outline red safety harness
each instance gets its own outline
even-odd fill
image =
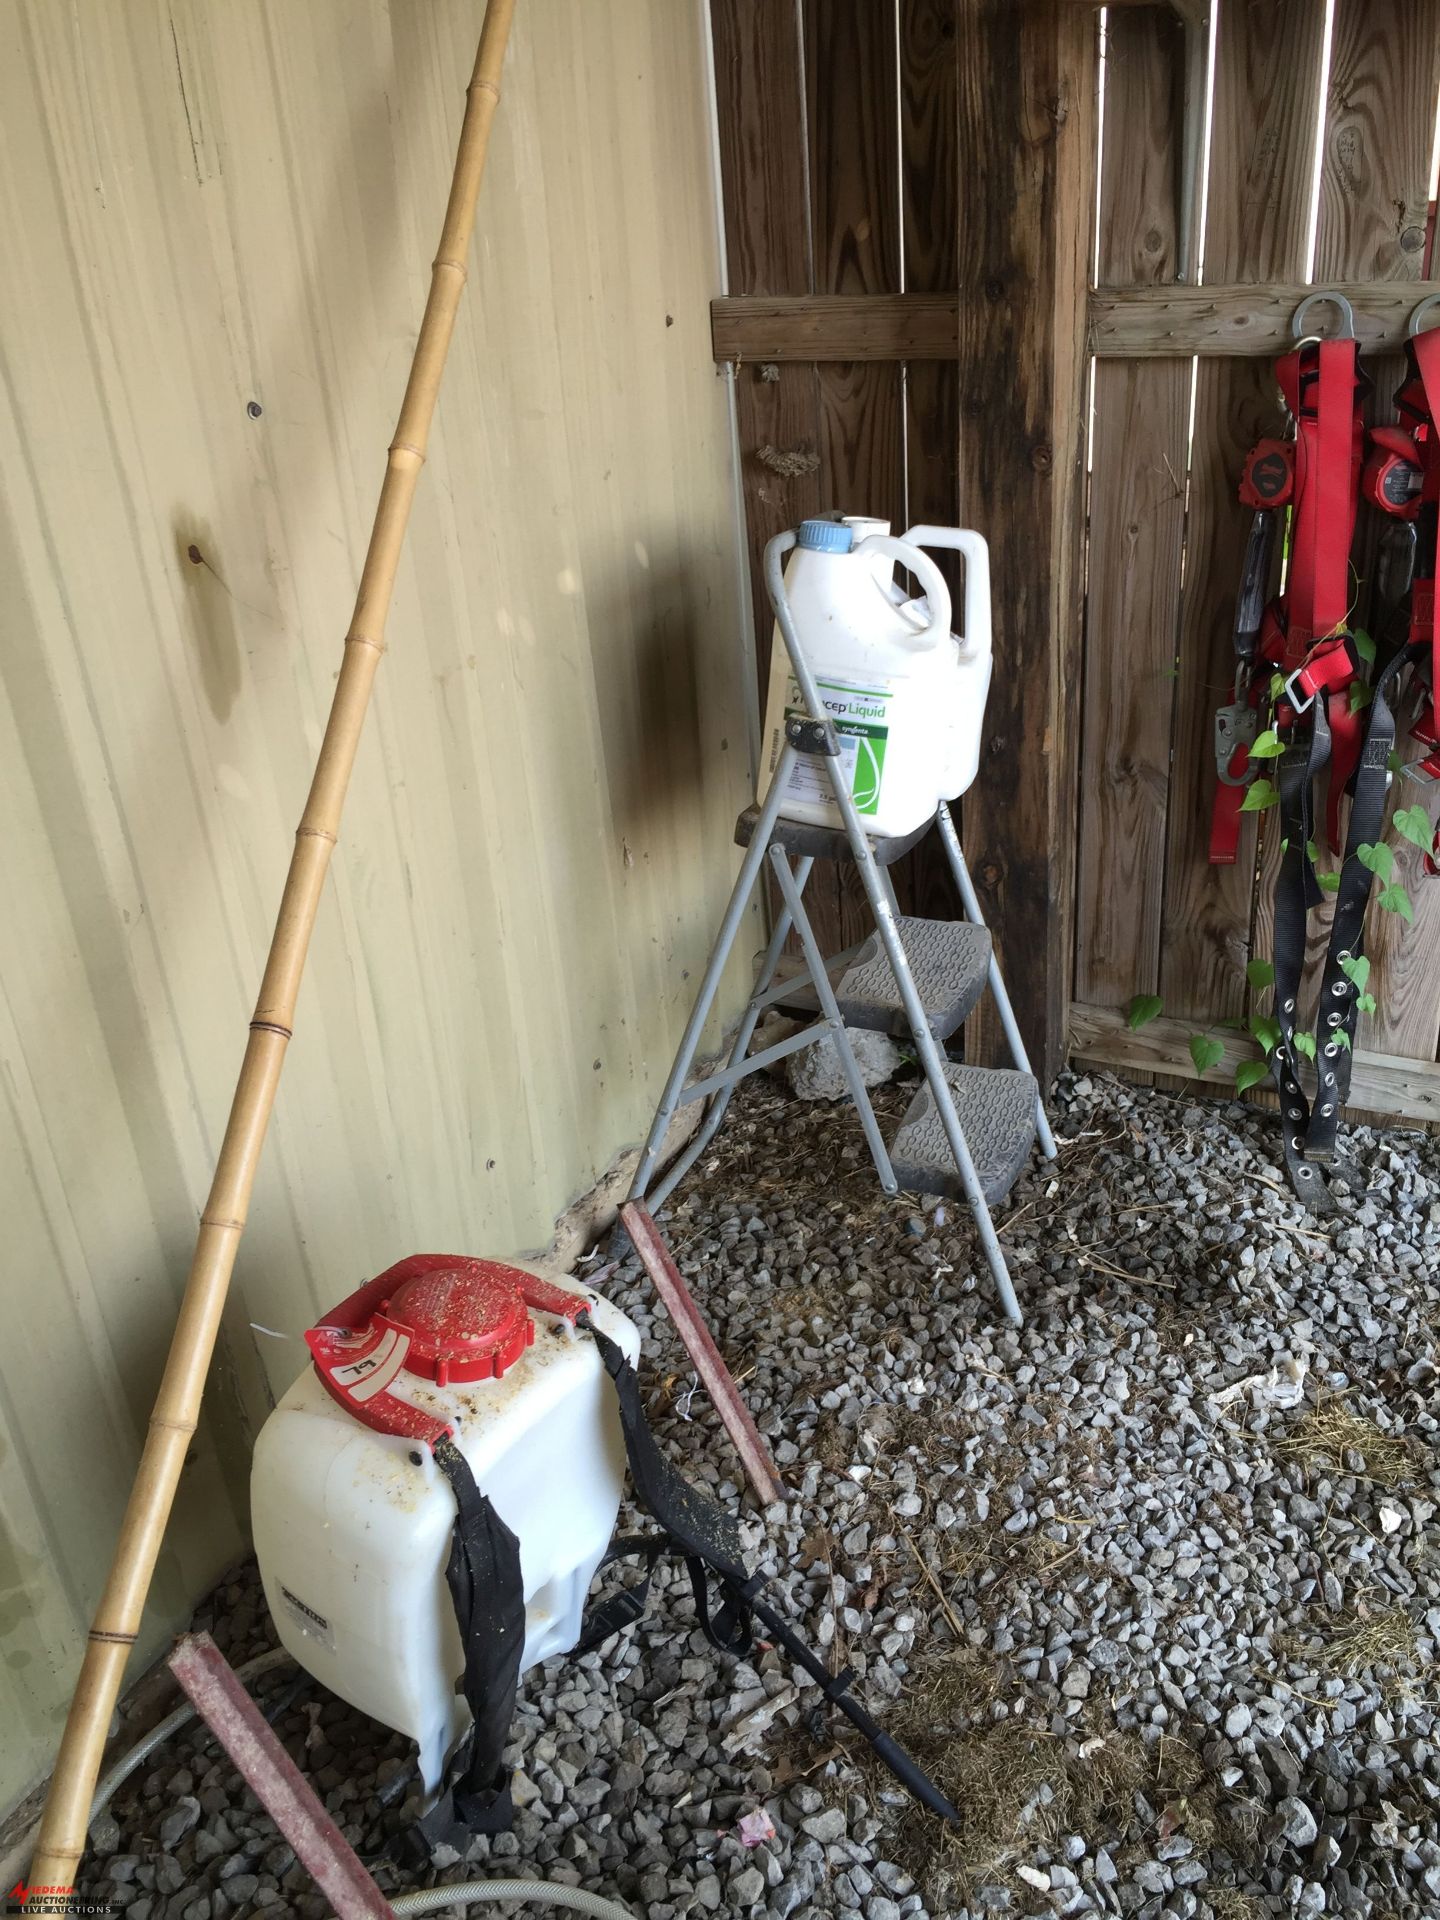
[[[1349,689],[1359,673],[1360,659],[1349,631],[1349,555],[1356,521],[1364,441],[1362,406],[1370,384],[1359,368],[1353,329],[1346,337],[1301,343],[1276,363],[1276,376],[1295,425],[1294,441],[1261,440],[1247,459],[1239,496],[1254,512],[1234,633],[1237,667],[1234,702],[1216,715],[1216,752],[1219,780],[1212,812],[1211,864],[1235,864],[1246,788],[1254,774],[1248,751],[1258,734],[1261,710],[1272,703],[1278,728],[1325,693],[1334,743],[1330,815],[1330,841],[1337,846],[1339,796],[1355,767],[1364,730],[1363,715],[1350,710]],[[1264,594],[1279,513],[1291,509],[1291,548],[1283,591],[1266,606]],[[1269,689],[1277,672],[1287,684],[1273,704]]]
[[[1434,616],[1437,523],[1440,519],[1440,439],[1434,402],[1440,402],[1440,331],[1418,331],[1425,303],[1411,317],[1408,377],[1397,398],[1402,426],[1365,435],[1361,409],[1370,384],[1359,365],[1351,311],[1341,296],[1317,293],[1295,313],[1296,336],[1313,301],[1333,302],[1346,317],[1342,338],[1303,338],[1275,369],[1294,424],[1293,441],[1262,440],[1248,457],[1240,492],[1253,517],[1234,629],[1237,664],[1234,701],[1216,715],[1215,746],[1219,780],[1212,819],[1211,861],[1235,862],[1246,788],[1261,770],[1253,755],[1263,714],[1275,732],[1263,766],[1276,780],[1281,854],[1274,904],[1274,1018],[1267,1048],[1281,1107],[1285,1160],[1296,1193],[1321,1212],[1332,1206],[1326,1182],[1364,1183],[1336,1152],[1340,1109],[1348,1095],[1354,1037],[1364,992],[1363,946],[1375,848],[1382,838],[1396,729],[1395,703],[1406,674],[1424,693],[1424,712],[1414,734],[1432,751],[1408,773],[1425,782],[1440,779],[1440,732],[1435,707],[1440,651]],[[1359,643],[1350,628],[1350,552],[1361,494],[1403,533],[1411,615],[1403,641],[1366,685]],[[1314,863],[1319,781],[1329,773],[1325,833],[1342,860],[1338,874],[1326,877],[1334,903],[1313,1037],[1296,1031],[1309,915],[1325,896]],[[1284,510],[1289,509],[1289,565],[1280,595],[1264,602],[1274,543]],[[1300,1085],[1299,1053],[1316,1063],[1314,1096]],[[1440,864],[1439,833],[1425,863],[1432,874]],[[1342,836],[1341,801],[1348,792],[1351,802]]]

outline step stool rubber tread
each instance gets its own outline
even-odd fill
[[[944,1072],[987,1204],[994,1206],[1004,1198],[1027,1163],[1034,1143],[1037,1083],[1031,1075],[1011,1069],[978,1068],[949,1063]],[[963,1189],[929,1085],[922,1084],[902,1119],[890,1148],[893,1168],[902,1188],[963,1199]]]
[[[900,936],[931,1031],[941,1043],[955,1033],[982,996],[987,982],[992,943],[990,929],[967,922],[902,917],[899,922]],[[890,1033],[903,1039],[910,1037],[910,1027],[879,932],[870,937],[836,986],[836,999],[846,1024]]]

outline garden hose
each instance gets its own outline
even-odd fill
[[[635,1920],[631,1910],[601,1896],[566,1885],[526,1879],[493,1879],[462,1882],[413,1891],[390,1899],[395,1915],[429,1914],[454,1905],[463,1906],[488,1902],[517,1901],[535,1903],[592,1916],[597,1920]]]

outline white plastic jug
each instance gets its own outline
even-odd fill
[[[804,655],[840,736],[840,770],[868,834],[878,837],[904,836],[933,815],[939,802],[960,795],[975,779],[992,662],[988,547],[974,531],[920,525],[893,539],[886,521],[854,517],[804,522],[785,569],[786,595]],[[773,637],[764,744],[756,798],[761,802],[782,753],[786,713],[805,710],[778,624]],[[824,762],[802,755],[794,764],[780,809],[784,817],[825,827],[843,826]],[[955,549],[965,557],[964,637],[952,635],[950,592],[925,547]],[[897,560],[916,576],[924,597],[908,601],[893,580]]]
[[[613,1390],[594,1341],[572,1324],[581,1310],[635,1362],[640,1338],[629,1318],[585,1288],[560,1289],[524,1266],[433,1254],[403,1261],[354,1294],[306,1336],[315,1360],[271,1413],[257,1440],[251,1482],[253,1529],[264,1592],[283,1645],[316,1679],[356,1707],[418,1741],[425,1788],[432,1791],[470,1715],[456,1685],[465,1664],[445,1571],[456,1514],[456,1499],[429,1446],[449,1428],[478,1486],[519,1541],[527,1626],[521,1670],[577,1644],[587,1590],[613,1534],[624,1478],[625,1452]]]

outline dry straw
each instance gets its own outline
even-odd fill
[[[332,705],[295,845],[249,1038],[163,1378],[105,1590],[91,1631],[52,1780],[29,1878],[38,1888],[71,1886],[84,1847],[90,1806],[114,1704],[133,1645],[199,1406],[293,1022],[300,982],[374,680],[384,649],[387,614],[460,298],[515,0],[488,0],[462,126],[444,225],[418,341],[388,461]]]

